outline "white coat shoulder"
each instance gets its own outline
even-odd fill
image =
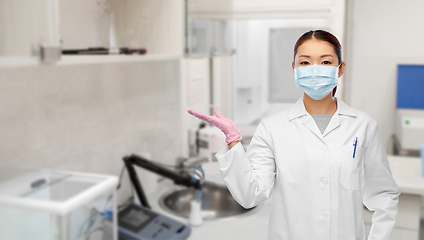
[[[376,121],[366,113],[355,108],[351,108],[356,114],[356,116],[358,120],[371,125],[373,126],[377,126],[378,125]]]

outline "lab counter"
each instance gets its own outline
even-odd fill
[[[421,174],[422,170],[422,165],[421,158],[415,157],[393,156],[389,156],[389,161],[393,176],[397,183],[399,188],[402,193],[424,196],[424,179]]]
[[[401,192],[399,199],[399,210],[395,229],[392,235],[392,240],[419,239],[419,230],[421,203],[421,196],[424,196],[424,179],[421,174],[421,158],[411,157],[389,156],[389,160],[393,176],[397,183]],[[266,239],[268,230],[268,224],[272,201],[272,195],[271,198],[261,204],[249,212],[238,216],[213,220],[205,220],[201,226],[193,226],[188,240],[210,240],[221,239],[225,240],[242,239],[247,240],[252,239]],[[165,211],[159,206],[158,199],[164,194],[172,190],[182,188],[175,185],[170,181],[165,179],[158,184],[156,196],[148,196],[152,209],[158,212],[176,219],[184,223],[188,224],[188,219],[177,217]],[[372,212],[364,208],[364,219],[366,234],[368,236],[371,225]],[[224,183],[219,179],[220,175],[207,175],[207,179],[215,182]]]

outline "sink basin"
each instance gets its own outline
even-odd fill
[[[201,203],[202,215],[204,220],[230,217],[235,216],[249,212],[255,208],[246,209],[240,206],[233,198],[225,185],[218,184],[210,182],[205,182],[202,186],[202,192]],[[197,199],[198,190],[191,188],[183,188],[185,189],[176,190],[166,193],[160,197],[159,202],[161,208],[170,213],[185,218],[189,218],[190,208],[190,201]]]

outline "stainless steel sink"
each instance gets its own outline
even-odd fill
[[[205,182],[202,187],[201,205],[203,220],[230,217],[235,216],[249,212],[255,208],[247,209],[240,206],[231,195],[226,186],[210,182]],[[185,189],[176,190],[166,193],[160,197],[159,202],[161,208],[170,213],[181,217],[188,218],[190,211],[190,201],[197,199],[198,194],[198,190],[191,188],[183,188]]]

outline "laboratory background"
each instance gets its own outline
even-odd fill
[[[242,145],[247,148],[259,121],[291,106],[304,94],[295,84],[292,67],[294,44],[300,35],[310,30],[323,29],[332,32],[342,43],[345,72],[339,83],[336,95],[350,106],[366,113],[378,123],[393,175],[401,192],[397,219],[392,240],[424,240],[424,170],[422,162],[424,142],[424,34],[422,30],[424,0],[302,0],[0,0],[0,239],[146,239],[233,240],[266,239],[272,198],[251,209],[244,209],[234,200],[223,182],[215,154],[226,146],[224,133],[187,113],[188,108],[211,115],[215,109],[234,121],[243,138]],[[364,224],[367,234],[370,230],[372,213],[364,207]]]

